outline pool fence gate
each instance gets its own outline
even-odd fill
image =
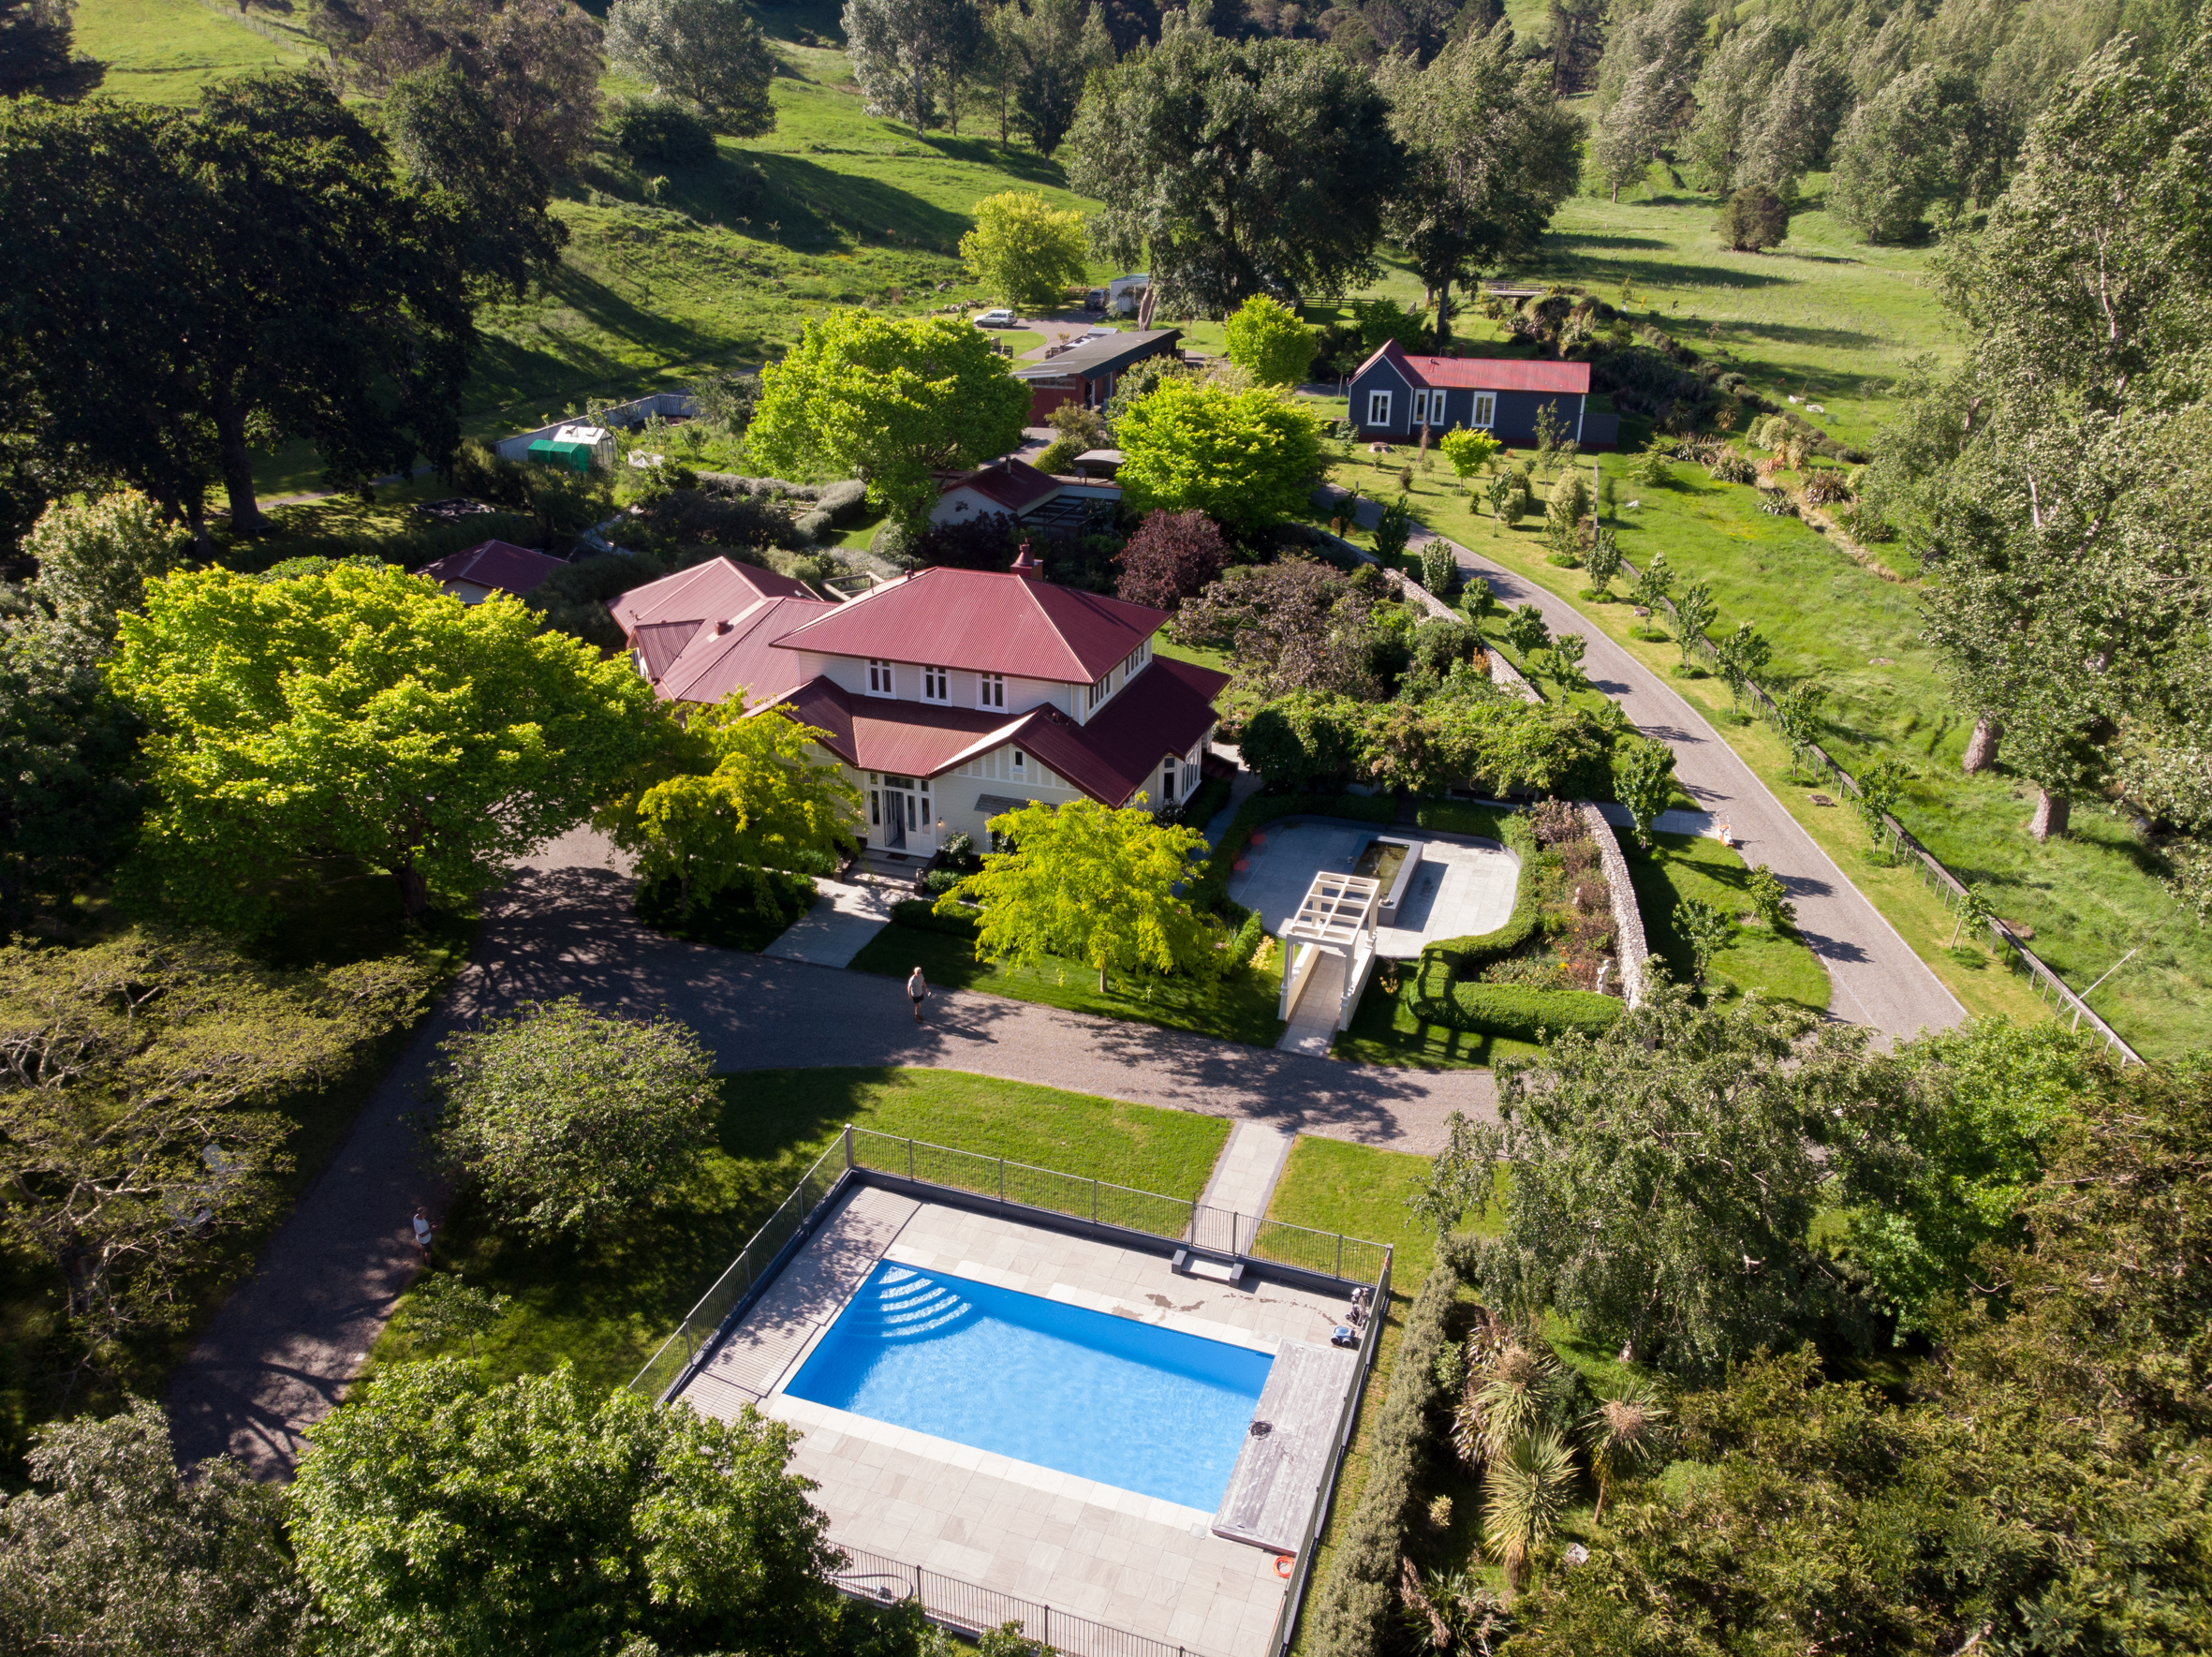
[[[1385,1245],[848,1125],[631,1382],[632,1389],[657,1402],[671,1402],[848,1189],[876,1183],[915,1195],[1165,1253],[1180,1248],[1339,1289],[1354,1285],[1372,1289],[1352,1383],[1349,1386],[1265,1657],[1286,1657],[1390,1304],[1392,1249]],[[833,1578],[849,1595],[885,1604],[916,1598],[935,1623],[970,1638],[1012,1622],[1028,1637],[1071,1657],[1221,1657],[1118,1628],[863,1550],[845,1549],[850,1562]]]

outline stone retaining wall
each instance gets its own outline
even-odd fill
[[[1600,865],[1609,888],[1615,925],[1616,955],[1620,963],[1623,994],[1630,1008],[1637,1007],[1644,996],[1649,948],[1627,864],[1615,833],[1595,804],[1583,802],[1579,808],[1600,852]]]

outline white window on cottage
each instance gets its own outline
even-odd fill
[[[1496,393],[1477,392],[1473,400],[1473,427],[1480,429],[1488,429],[1496,423]]]
[[[1178,762],[1174,758],[1171,757],[1164,762],[1161,778],[1161,806],[1172,805],[1180,797],[1177,787]]]
[[[1027,779],[1026,758],[1023,750],[1013,749],[1010,753],[1012,778],[1017,781],[1024,781]]]
[[[1003,711],[1006,705],[1004,675],[1000,673],[981,673],[979,677],[979,708]]]
[[[922,700],[929,702],[945,703],[950,701],[950,684],[949,672],[945,667],[926,666],[922,669]]]
[[[1371,391],[1369,394],[1369,405],[1365,423],[1370,426],[1389,426],[1393,393],[1387,391]]]
[[[894,694],[892,672],[892,665],[890,661],[870,658],[867,664],[869,693],[873,695],[891,696]]]
[[[1416,426],[1430,422],[1431,417],[1431,392],[1424,390],[1418,390],[1412,392],[1411,410],[1411,423]],[[1440,406],[1441,399],[1439,394],[1437,399]]]

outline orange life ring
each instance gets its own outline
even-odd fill
[[[1276,1555],[1275,1561],[1276,1573],[1279,1578],[1287,1579],[1291,1576],[1294,1558],[1292,1554],[1285,1553]]]

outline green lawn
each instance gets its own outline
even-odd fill
[[[131,102],[186,103],[196,101],[209,83],[233,76],[300,66],[323,52],[302,26],[306,8],[258,9],[243,16],[235,7],[190,0],[79,0],[74,16],[76,47],[109,66],[97,96]]]
[[[1504,1058],[1534,1056],[1542,1050],[1539,1045],[1506,1037],[1461,1030],[1420,1022],[1398,996],[1387,992],[1379,978],[1371,980],[1363,993],[1349,1028],[1336,1037],[1332,1048],[1335,1057],[1358,1062],[1440,1069],[1490,1068]]]
[[[1229,1130],[1227,1121],[948,1070],[826,1068],[735,1073],[725,1078],[718,1141],[693,1179],[612,1236],[589,1246],[532,1246],[499,1234],[475,1204],[464,1197],[440,1234],[434,1265],[513,1299],[499,1324],[480,1343],[482,1362],[495,1377],[546,1370],[566,1358],[590,1385],[617,1386],[627,1383],[848,1123],[1189,1200],[1201,1192]],[[381,1338],[371,1364],[399,1361],[412,1351],[401,1324]]]
[[[1188,662],[1224,673],[1231,673],[1233,665],[1226,655],[1207,648],[1182,644],[1172,641],[1164,630],[1154,641],[1154,652],[1159,656]]]
[[[1652,954],[1664,960],[1675,983],[1692,983],[1692,954],[1674,925],[1674,905],[1686,897],[1706,901],[1739,921],[1752,910],[1743,892],[1750,871],[1739,854],[1708,836],[1653,833],[1653,853],[1644,855],[1628,834],[1618,835]],[[1714,954],[1709,969],[1707,999],[1718,1003],[1755,990],[1770,1000],[1789,1000],[1817,1012],[1826,1009],[1832,990],[1825,970],[1792,927],[1777,934],[1755,918],[1738,926],[1729,946]]]
[[[1280,992],[1279,954],[1272,944],[1264,948],[1259,963],[1218,980],[1112,977],[1106,993],[1099,992],[1095,969],[1055,961],[1039,969],[976,961],[969,939],[892,924],[871,939],[850,964],[853,969],[904,979],[918,963],[930,983],[941,988],[970,989],[1098,1015],[1129,1019],[1271,1048],[1286,1028],[1275,1012]]]

